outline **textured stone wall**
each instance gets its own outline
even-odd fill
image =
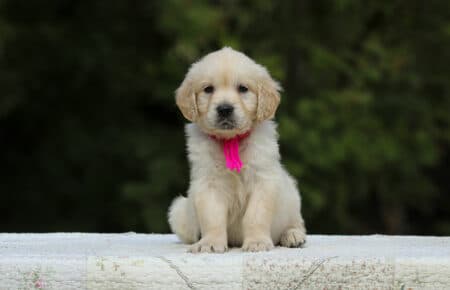
[[[239,249],[234,249],[224,254],[186,254],[186,246],[179,243],[174,235],[112,234],[63,233],[59,234],[0,234],[0,289],[410,289],[450,289],[450,237],[382,236],[331,236],[315,235],[309,236],[306,246],[300,249],[277,248],[273,251],[261,253],[244,253]]]

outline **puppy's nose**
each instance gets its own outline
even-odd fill
[[[230,116],[233,112],[234,111],[234,107],[232,105],[225,103],[223,104],[221,104],[216,107],[217,112],[218,116],[222,118],[226,118]]]

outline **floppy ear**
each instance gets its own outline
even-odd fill
[[[195,93],[190,80],[186,79],[182,83],[180,87],[176,91],[176,103],[178,107],[182,113],[185,118],[192,122],[196,121],[198,115],[196,101]]]
[[[260,83],[258,89],[258,98],[257,115],[256,117],[257,121],[261,121],[273,118],[276,110],[280,102],[280,94],[281,88],[279,84],[275,81],[268,75],[263,78],[263,79]]]

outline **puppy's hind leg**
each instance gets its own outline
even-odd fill
[[[169,209],[169,223],[172,231],[185,243],[190,244],[194,243],[198,241],[200,237],[200,229],[192,201],[185,197],[181,196],[174,199]]]

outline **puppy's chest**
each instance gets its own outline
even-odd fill
[[[226,179],[227,189],[225,192],[228,201],[229,209],[231,216],[229,216],[230,220],[233,220],[240,217],[244,214],[247,207],[248,202],[252,193],[252,189],[251,185],[248,180],[248,177],[244,170],[240,172],[242,173],[228,172],[222,177]]]
[[[226,191],[225,191],[231,208],[234,213],[244,212],[247,206],[250,197],[253,191],[255,180],[254,175],[254,169],[250,162],[247,163],[247,157],[243,154],[241,158],[244,165],[240,172],[232,171],[225,166],[224,161],[218,158],[216,167],[218,174],[226,186],[227,187]]]
[[[242,162],[243,166],[240,172],[233,171],[226,167],[225,157],[222,144],[213,140],[214,142],[209,143],[208,149],[203,152],[207,152],[207,154],[202,156],[208,160],[205,164],[205,168],[209,168],[203,171],[207,176],[207,180],[221,180],[217,183],[224,189],[223,193],[228,202],[230,215],[229,220],[230,222],[237,221],[244,215],[248,202],[253,191],[254,185],[256,181],[256,167],[254,163],[258,161],[251,157],[255,155],[252,146],[246,142],[242,142],[239,147],[239,155]]]

